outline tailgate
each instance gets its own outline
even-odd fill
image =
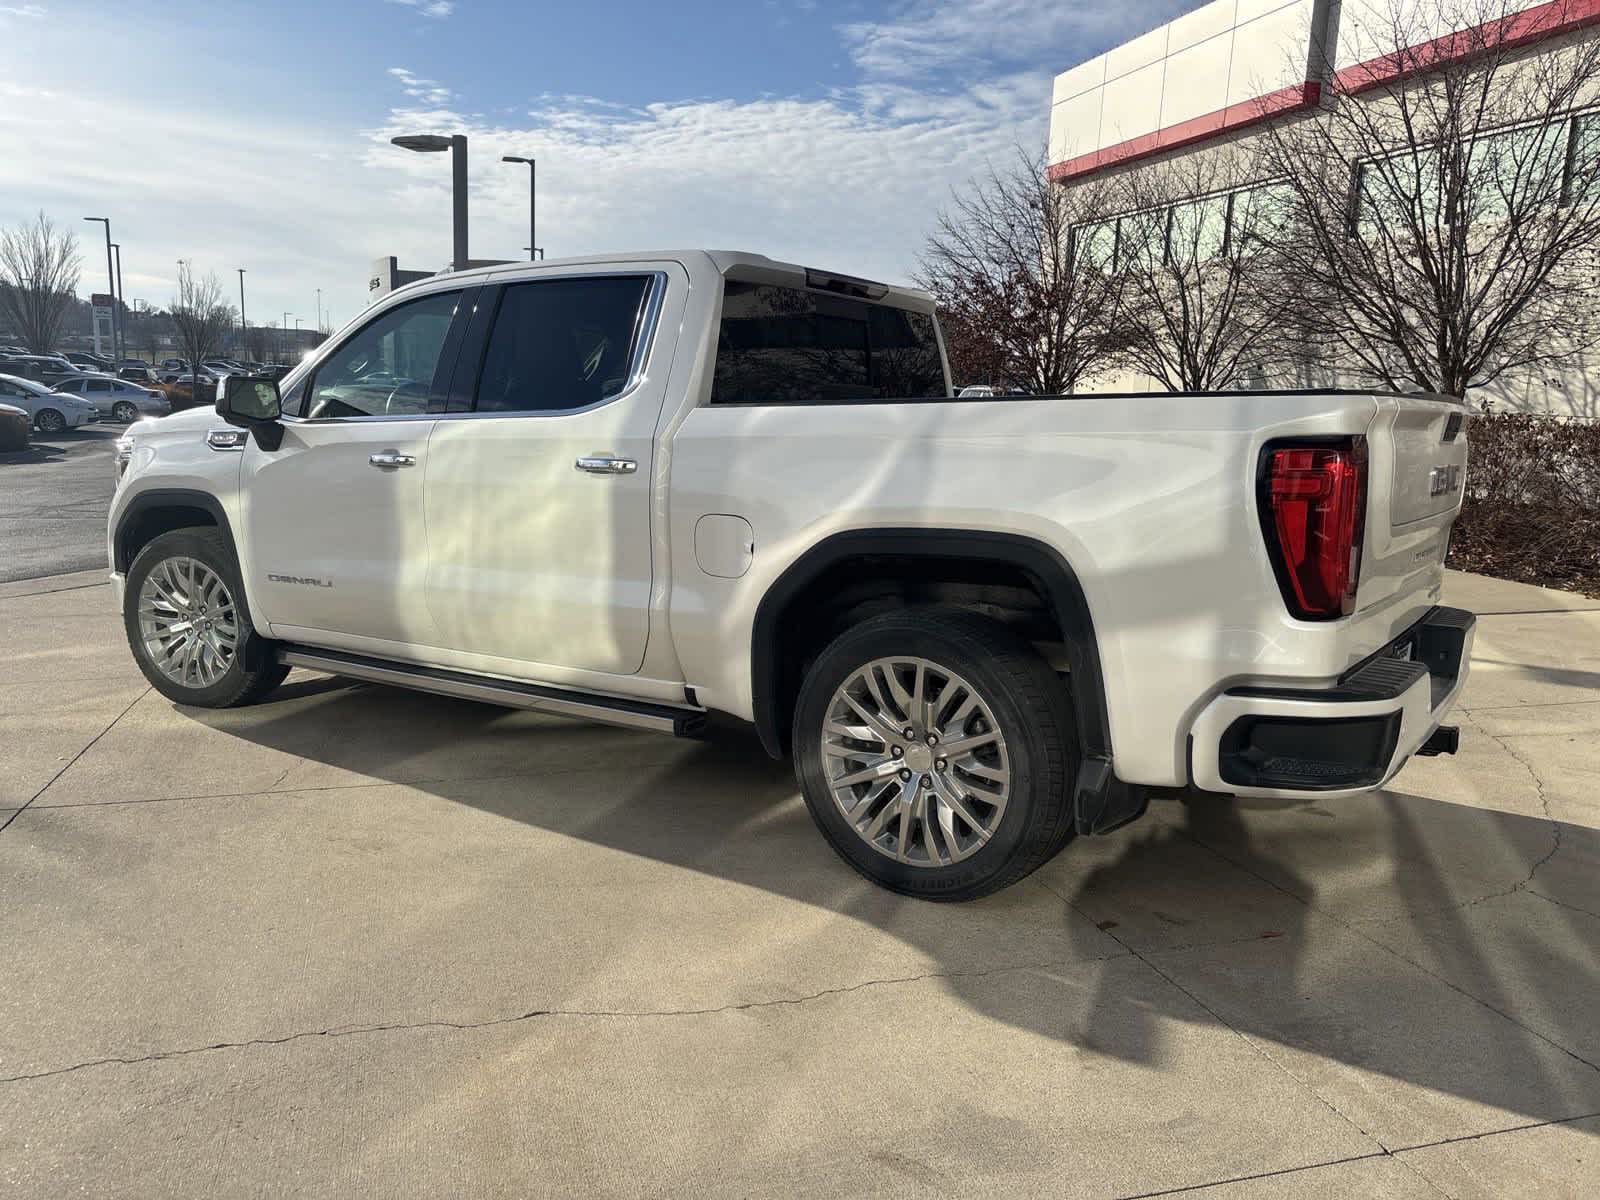
[[[1465,406],[1453,400],[1407,397],[1398,397],[1392,428],[1394,448],[1391,478],[1389,523],[1393,528],[1446,513],[1453,514],[1461,502],[1467,454]]]
[[[1358,597],[1359,610],[1411,597],[1415,603],[1436,602],[1451,527],[1462,502],[1467,464],[1469,415],[1465,404],[1449,397],[1415,396],[1378,396],[1378,412],[1369,432],[1369,484],[1366,540]]]

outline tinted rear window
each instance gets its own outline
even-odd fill
[[[894,399],[946,396],[946,386],[933,320],[928,315],[843,296],[777,286],[730,281],[726,283],[711,401],[715,404],[809,404],[849,400]]]

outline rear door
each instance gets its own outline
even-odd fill
[[[1469,417],[1465,404],[1447,397],[1391,396],[1378,398],[1378,410],[1369,435],[1369,477],[1367,539],[1361,573],[1359,604],[1362,609],[1396,595],[1436,590],[1442,585],[1443,565],[1451,529],[1463,499],[1467,466]]]
[[[687,275],[678,264],[649,262],[588,273],[539,275],[502,284],[481,305],[481,358],[470,336],[462,358],[466,381],[429,441],[425,504],[430,550],[426,599],[445,648],[501,661],[481,668],[539,675],[543,666],[624,676],[640,670],[648,637],[652,578],[652,470],[655,434],[664,399],[670,354],[653,352],[655,330],[677,327],[687,291]]]
[[[251,437],[243,452],[240,496],[252,602],[277,636],[319,644],[378,650],[435,644],[436,633],[422,598],[428,552],[423,506],[423,481],[429,435],[443,406],[472,292],[458,287],[434,290],[387,307],[343,340],[294,391],[280,447],[267,451]]]

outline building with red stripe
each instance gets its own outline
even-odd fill
[[[1393,0],[1215,0],[1060,74],[1054,79],[1048,150],[1050,179],[1068,187],[1162,161],[1247,141],[1267,122],[1314,115],[1316,110],[1391,84],[1431,63],[1451,61],[1488,36],[1495,44],[1531,47],[1534,53],[1592,25],[1600,34],[1600,0],[1552,0],[1509,4],[1470,34],[1444,26],[1446,13],[1463,11],[1431,0],[1416,0],[1415,18],[1406,25],[1416,33],[1404,55],[1395,54]],[[1600,387],[1580,379],[1519,383],[1498,397],[1518,407],[1600,415]],[[1139,386],[1137,379],[1122,376],[1100,385],[1114,390]]]

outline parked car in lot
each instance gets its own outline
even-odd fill
[[[137,383],[155,384],[158,378],[154,369],[148,363],[139,363],[120,366],[117,372],[117,376],[122,379]]]
[[[215,401],[216,379],[209,372],[201,371],[197,377],[191,374],[167,374],[162,376],[157,385],[175,412],[201,405],[209,406]]]
[[[94,403],[80,397],[55,392],[36,381],[9,374],[0,374],[0,402],[25,410],[36,428],[42,433],[55,434],[87,424],[98,418]]]
[[[895,891],[949,901],[1014,884],[1079,835],[1106,832],[1140,816],[1154,788],[1336,804],[1385,783],[1412,755],[1454,752],[1457,730],[1443,724],[1467,676],[1475,618],[1439,605],[1445,550],[1462,495],[1469,411],[1453,398],[1356,392],[953,398],[932,299],[926,294],[743,254],[695,251],[578,259],[465,271],[399,288],[283,380],[229,377],[215,408],[134,425],[122,440],[107,540],[131,653],[154,687],[178,703],[219,708],[261,699],[294,667],[690,736],[716,711],[751,723],[771,755],[791,755],[808,808],[828,843],[859,873]]]
[[[0,363],[0,370],[9,375],[26,378],[50,387],[64,380],[79,378],[85,375],[83,371],[64,358],[54,355],[12,355]]]
[[[30,415],[26,410],[13,404],[0,403],[0,451],[14,451],[25,450],[29,447],[32,422]]]
[[[184,358],[168,357],[159,363],[159,372],[164,374],[171,373],[185,372],[189,370],[190,365]]]
[[[103,375],[97,375],[61,382],[52,390],[85,398],[95,405],[100,419],[129,423],[146,416],[164,416],[172,411],[171,403],[162,391]]]
[[[113,362],[111,358],[81,351],[66,351],[61,353],[60,357],[81,368],[93,372],[109,372],[113,366]]]

